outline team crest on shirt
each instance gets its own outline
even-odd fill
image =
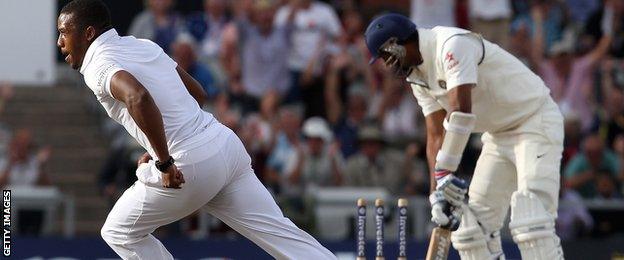
[[[438,83],[440,87],[441,88],[446,90],[447,86],[446,87],[446,82],[443,80],[438,80]]]

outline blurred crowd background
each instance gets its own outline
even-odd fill
[[[624,0],[339,0],[194,0],[135,0],[131,1],[107,1],[119,34],[150,39],[158,44],[183,68],[200,82],[208,96],[203,107],[240,136],[252,157],[255,173],[276,198],[287,216],[305,229],[313,229],[314,222],[306,195],[309,190],[321,187],[379,187],[387,189],[393,196],[427,196],[429,177],[424,150],[425,133],[423,116],[406,82],[395,78],[378,62],[369,66],[369,55],[363,36],[368,21],[384,11],[406,14],[420,27],[455,26],[475,31],[514,54],[544,80],[565,116],[565,147],[561,170],[561,198],[557,231],[564,240],[587,236],[607,236],[623,231],[609,221],[622,216],[623,208],[596,214],[587,204],[598,205],[605,201],[624,202]],[[64,149],[55,147],[53,139],[72,138],[66,134],[57,136],[47,133],[45,123],[36,129],[4,120],[12,105],[19,102],[21,87],[5,83],[0,86],[0,109],[5,110],[0,117],[0,185],[23,186],[57,185],[53,172],[62,172],[66,166],[49,167]],[[97,191],[69,190],[79,200],[92,191],[108,210],[121,193],[135,181],[136,160],[143,151],[120,126],[108,119],[89,92],[83,92],[78,110],[86,109],[97,122],[92,138],[101,139],[107,152],[89,160],[98,170],[84,173]],[[479,135],[474,135],[467,147],[458,175],[469,180],[480,151]],[[190,235],[199,228],[195,216],[163,228],[160,235]],[[20,233],[40,234],[41,212],[24,210]],[[72,83],[71,92],[85,91],[77,72],[72,72],[58,59],[60,85]],[[613,35],[603,34],[600,23],[613,18]],[[210,226],[211,234],[233,234],[219,223]],[[96,233],[99,226],[91,225],[92,233]],[[89,227],[79,230],[89,234]],[[60,9],[66,1],[58,1]]]

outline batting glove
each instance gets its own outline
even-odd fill
[[[444,197],[451,205],[455,206],[459,206],[464,203],[465,198],[468,190],[468,186],[465,181],[453,175],[450,171],[444,170],[436,170],[435,174],[437,181],[436,190],[442,193]],[[440,178],[437,177],[440,176]]]
[[[454,231],[459,227],[462,212],[462,208],[453,206],[446,200],[442,192],[438,191],[434,191],[429,197],[432,209],[431,212],[432,216],[431,221],[437,224],[438,226]]]

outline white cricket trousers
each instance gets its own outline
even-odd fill
[[[205,146],[183,153],[175,163],[184,174],[186,182],[181,189],[173,189],[163,188],[160,181],[160,174],[153,166],[137,169],[139,180],[122,195],[109,214],[101,232],[102,237],[113,250],[124,259],[143,259],[148,260],[173,259],[172,254],[151,234],[156,228],[176,221],[203,207],[210,213],[256,244],[276,259],[337,259],[334,255],[310,235],[300,229],[292,222],[286,218],[270,194],[257,178],[251,167],[251,160],[239,138],[229,129],[219,124],[220,134]]]
[[[484,133],[482,137],[483,147],[474,172],[469,191],[469,204],[485,231],[489,233],[500,230],[510,205],[510,200],[513,192],[526,190],[536,195],[548,213],[553,217],[557,217],[558,195],[560,186],[560,164],[563,148],[563,118],[556,103],[549,97],[537,113],[529,118],[517,128],[503,133]]]

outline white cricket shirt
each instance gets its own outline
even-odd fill
[[[420,28],[432,28],[436,26],[456,26],[455,13],[455,0],[412,0],[410,9],[411,11],[410,15],[413,22]]]
[[[298,10],[294,18],[293,23],[294,27],[291,38],[291,47],[289,51],[289,57],[288,61],[290,69],[303,71],[317,52],[319,45],[324,38],[331,38],[324,40],[328,41],[332,38],[337,37],[341,34],[341,26],[339,18],[333,9],[327,4],[317,1],[312,1],[309,8]],[[276,12],[274,25],[278,27],[282,27],[286,25],[291,10],[290,5],[285,5]]]
[[[132,36],[120,37],[115,29],[110,29],[98,37],[90,46],[87,51],[80,70],[88,87],[92,90],[110,117],[124,126],[128,133],[136,139],[150,154],[154,159],[158,159],[155,154],[146,136],[136,124],[130,115],[124,103],[112,97],[110,89],[110,82],[113,75],[120,70],[126,71],[133,75],[147,90],[161,113],[169,152],[176,159],[184,152],[202,145],[208,142],[219,133],[211,128],[216,121],[212,115],[202,110],[196,101],[187,90],[176,70],[177,64],[156,44],[148,40],[136,38]]]
[[[512,14],[511,0],[469,0],[469,16],[472,18],[478,18],[487,20],[491,20],[505,18],[510,18]]]
[[[413,93],[422,109],[425,116],[433,112],[443,109],[450,112],[450,107],[447,92],[460,85],[469,84],[477,84],[471,93],[472,103],[472,112],[477,117],[475,132],[488,132],[492,133],[508,130],[519,125],[522,121],[534,114],[549,97],[549,90],[541,79],[516,58],[498,46],[482,39],[469,31],[457,28],[437,26],[432,29],[418,29],[419,37],[419,48],[425,62],[413,70],[406,80],[411,84]]]

